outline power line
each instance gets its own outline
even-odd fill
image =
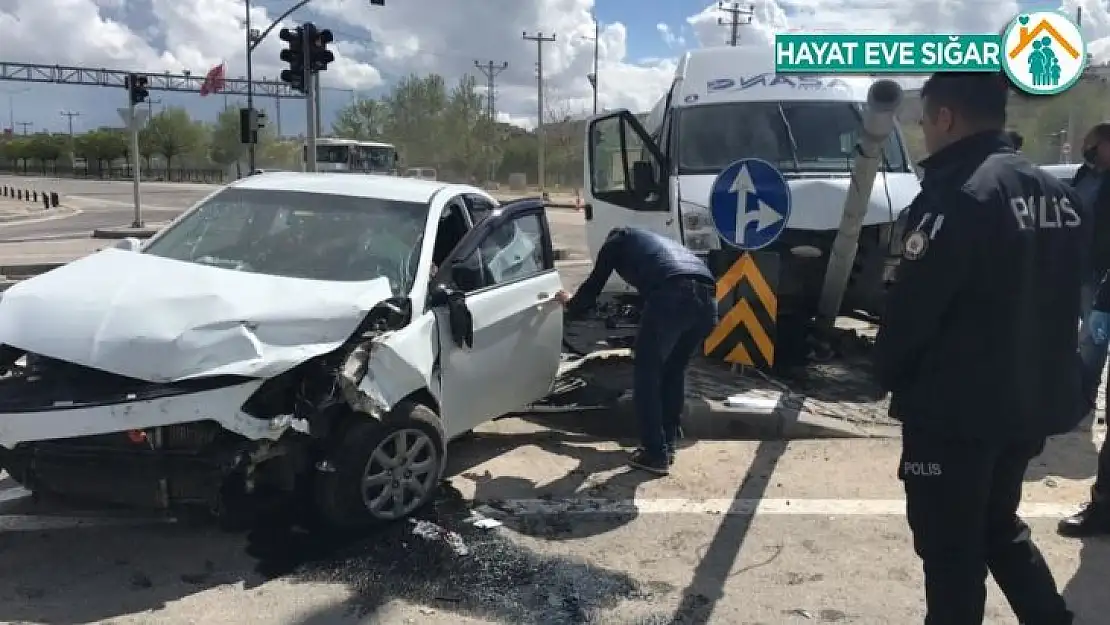
[[[548,42],[553,42],[557,39],[555,33],[546,38],[541,31],[534,36],[529,36],[527,32],[523,32],[523,40],[535,42],[537,47],[537,129],[538,151],[538,181],[540,192],[545,192],[545,141],[543,115],[544,109],[543,87],[544,83],[543,72],[543,43]]]
[[[68,118],[68,133],[71,138],[74,136],[73,119],[81,116],[81,112],[61,111],[60,115]]]
[[[730,19],[726,22],[724,18],[718,17],[718,25],[729,25],[731,30],[729,44],[732,46],[737,46],[739,41],[739,27],[742,23],[746,25],[751,23],[751,18],[754,13],[754,5],[750,5],[748,9],[742,9],[736,2],[726,7],[724,3],[720,2],[718,6],[719,10],[730,14]],[[741,17],[749,18],[744,22],[739,21]]]

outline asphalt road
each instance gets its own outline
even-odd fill
[[[366,623],[448,625],[491,623],[538,625],[596,622],[629,624],[716,623],[735,625],[825,623],[900,625],[923,621],[921,574],[905,525],[901,487],[893,475],[899,459],[898,440],[757,441],[738,423],[689,428],[691,440],[670,477],[652,480],[623,468],[623,449],[636,444],[631,415],[609,411],[572,415],[529,415],[487,423],[474,437],[451,444],[449,486],[437,504],[419,515],[465,543],[415,531],[430,526],[398,523],[360,539],[341,543],[280,532],[239,534],[34,501],[0,473],[0,621],[66,624],[88,622],[319,625]],[[1069,541],[1053,535],[1054,522],[1085,499],[1093,476],[1098,439],[1076,433],[1054,439],[1026,476],[1025,512],[1064,592],[1081,617],[1077,625],[1104,623],[1109,610],[1110,541]],[[130,221],[128,184],[60,180],[61,190],[87,206],[80,215],[50,222],[0,226],[0,237],[59,235]],[[554,210],[549,213],[557,242],[579,258],[559,264],[566,288],[574,289],[588,271],[580,213]],[[149,201],[168,217],[205,194],[204,188],[150,184]],[[1017,623],[992,583],[986,623],[1000,625]],[[504,525],[479,530],[469,518],[474,508]]]
[[[49,239],[87,238],[93,229],[99,227],[128,225],[134,220],[131,182],[122,181],[94,181],[73,179],[24,178],[0,175],[0,186],[10,184],[16,187],[59,192],[65,205],[80,210],[77,214],[55,219],[18,223],[0,224],[0,243],[7,243]],[[145,223],[157,223],[171,220],[187,208],[218,188],[216,185],[159,183],[141,183],[142,217]],[[549,213],[556,244],[569,250],[574,258],[585,258],[585,239],[581,214],[567,209],[552,209]]]

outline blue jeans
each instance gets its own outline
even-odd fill
[[[684,277],[678,277],[670,280],[648,295],[642,313],[634,351],[634,404],[640,427],[641,445],[650,457],[661,460],[676,449],[685,397],[685,371],[690,360],[712,330],[717,320],[715,285]]]
[[[1089,406],[1093,409],[1096,404],[1097,392],[1107,360],[1107,344],[1096,344],[1090,334],[1086,321],[1093,307],[1099,284],[1099,276],[1092,276],[1091,280],[1084,283],[1081,292],[1081,312],[1082,318],[1079,333],[1079,346],[1082,363],[1082,377],[1083,389],[1086,394]]]

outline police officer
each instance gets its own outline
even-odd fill
[[[650,231],[634,227],[619,227],[612,230],[599,251],[594,268],[573,297],[562,291],[558,296],[565,305],[568,320],[579,316],[592,306],[611,274],[615,272],[642,296],[643,306],[634,351],[633,400],[640,427],[641,446],[628,459],[631,466],[659,475],[666,475],[674,461],[685,394],[685,370],[692,356],[716,324],[715,279],[703,261],[678,242]]]
[[[1021,623],[1048,625],[1071,623],[1072,617],[1025,523],[1017,516],[1026,466],[1042,450],[1047,436],[1076,426],[1083,413],[1076,326],[1090,220],[1069,188],[1016,153],[1003,133],[1009,84],[999,74],[955,73],[935,74],[924,83],[922,127],[930,156],[923,161],[922,191],[911,206],[902,257],[875,348],[876,374],[883,387],[892,393],[890,412],[903,423],[903,447],[898,474],[905,487],[908,523],[925,573],[926,625],[979,625],[984,619],[985,577],[990,570]]]

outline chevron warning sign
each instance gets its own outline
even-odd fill
[[[768,369],[774,365],[777,314],[778,310],[777,292],[779,272],[779,256],[772,252],[745,252],[718,278],[716,292],[720,321],[704,342],[704,351],[707,356],[731,363]]]

